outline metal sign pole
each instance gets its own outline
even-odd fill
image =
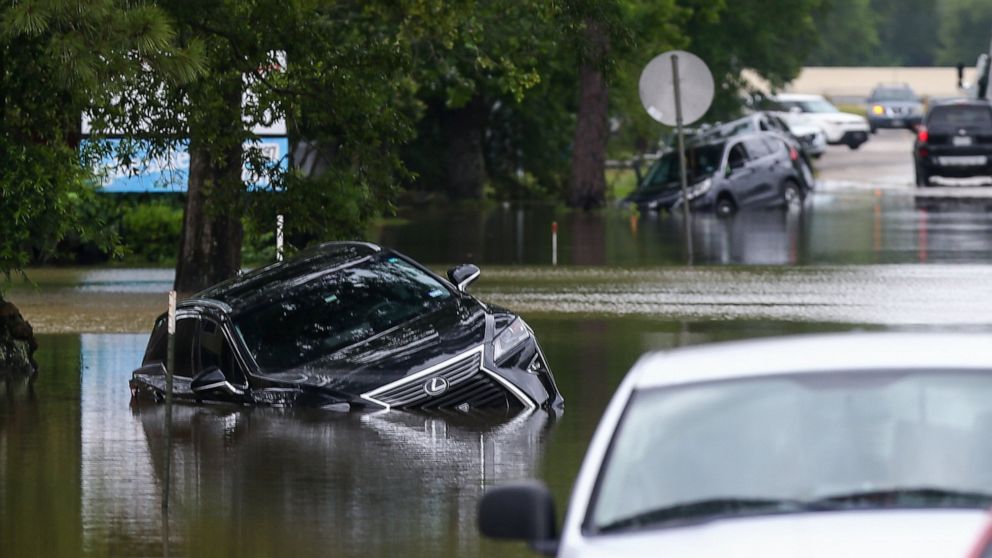
[[[671,59],[672,63],[673,82],[678,146],[683,207],[684,232],[686,243],[688,264],[693,265],[693,246],[691,232],[690,213],[686,167],[686,158],[684,144],[680,80],[679,76],[678,55],[672,55]]]

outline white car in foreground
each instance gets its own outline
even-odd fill
[[[619,556],[625,558],[654,556],[691,557],[735,556],[788,557],[966,557],[986,530],[992,495],[992,336],[963,334],[851,334],[739,342],[682,349],[643,357],[624,380],[601,419],[576,480],[562,531],[558,535],[550,492],[536,481],[489,488],[479,506],[479,527],[486,536],[529,541],[536,550],[566,558]]]
[[[779,94],[772,99],[784,110],[806,116],[808,120],[819,126],[823,131],[829,144],[843,144],[848,146],[852,149],[856,149],[869,139],[870,127],[867,119],[858,115],[842,112],[823,97],[819,95],[797,94]]]

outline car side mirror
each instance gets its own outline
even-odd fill
[[[732,175],[734,170],[732,166],[728,163],[724,170],[724,176],[728,178]]]
[[[478,526],[481,533],[489,538],[527,541],[535,551],[552,556],[557,553],[558,543],[554,501],[545,484],[532,480],[512,483],[489,488],[481,499],[478,510]]]
[[[476,266],[472,264],[463,264],[452,268],[447,271],[447,276],[451,283],[455,285],[459,291],[464,292],[471,283],[478,279],[481,274],[481,270]]]
[[[191,390],[196,393],[217,392],[226,393],[230,395],[237,395],[241,394],[241,390],[233,386],[219,367],[213,366],[204,370],[192,379],[190,386]]]

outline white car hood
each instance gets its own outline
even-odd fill
[[[886,510],[888,511],[830,512],[768,516],[716,521],[696,526],[590,537],[571,545],[565,542],[560,558],[653,557],[690,558],[744,556],[767,558],[838,558],[877,558],[881,556],[966,558],[989,522],[989,513],[979,510]]]

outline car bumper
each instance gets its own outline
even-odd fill
[[[977,176],[992,176],[992,150],[968,150],[966,151],[931,151],[926,158],[917,157],[917,163],[928,175],[955,178],[963,178]]]
[[[890,128],[894,129],[907,128],[914,128],[919,126],[922,121],[922,115],[901,115],[899,116],[869,116],[868,121],[871,128]]]

